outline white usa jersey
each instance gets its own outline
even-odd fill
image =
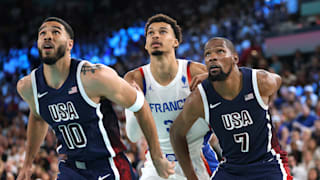
[[[156,125],[157,130],[159,138],[160,145],[162,150],[166,155],[174,153],[170,141],[170,136],[169,129],[173,122],[182,110],[186,99],[191,92],[189,87],[190,75],[189,69],[188,67],[191,61],[183,60],[177,60],[179,65],[177,73],[175,77],[168,85],[164,86],[160,85],[153,77],[150,69],[150,63],[140,68],[140,72],[144,77],[144,89],[145,97],[150,106]],[[190,155],[194,156],[200,155],[202,145],[204,141],[204,137],[209,130],[209,127],[203,118],[199,118],[195,123],[190,130],[187,135],[187,139],[189,146]],[[170,156],[166,158],[170,160]]]

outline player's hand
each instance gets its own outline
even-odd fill
[[[129,84],[137,90],[141,92],[143,92],[139,86],[134,80],[132,83]]]
[[[21,170],[20,168],[20,170],[17,180],[30,180],[30,178],[32,174],[32,168],[27,166],[23,166]]]
[[[197,85],[203,81],[208,77],[208,73],[202,73],[204,74],[199,74],[193,77],[191,82],[190,85],[190,90],[192,91],[197,88]]]
[[[153,163],[156,169],[159,176],[166,179],[172,174],[176,173],[174,172],[175,162],[170,162],[164,157],[161,158],[157,159],[158,160],[153,160]]]

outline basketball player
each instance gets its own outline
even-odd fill
[[[156,124],[161,148],[167,159],[171,161],[177,161],[170,142],[169,131],[170,127],[180,111],[182,110],[185,99],[190,93],[190,80],[196,75],[206,73],[205,65],[198,63],[180,59],[176,59],[174,50],[178,47],[182,40],[181,30],[176,21],[170,17],[162,14],[158,14],[148,19],[145,28],[146,41],[145,48],[150,56],[150,63],[127,73],[125,78],[128,82],[137,84],[142,89],[149,104]],[[203,180],[209,179],[211,172],[206,160],[202,158],[201,153],[202,147],[204,144],[203,153],[208,159],[213,171],[217,166],[218,162],[215,155],[210,146],[207,142],[211,134],[208,126],[204,119],[199,119],[195,124],[190,131],[188,141],[190,149],[190,154],[198,177]],[[136,121],[127,110],[126,115],[127,123],[126,128],[129,139],[135,142],[141,137],[138,132],[139,128]],[[148,152],[146,156],[146,161],[142,170],[141,180],[153,180],[162,179],[157,174],[151,161]],[[170,179],[186,179],[179,164],[177,162],[175,169],[176,174],[168,178]]]
[[[173,147],[178,160],[188,180],[194,180],[199,179],[196,175],[189,156],[189,152],[186,140],[186,134],[198,117],[204,118],[208,124],[210,124],[218,139],[223,152],[224,161],[220,163],[218,168],[213,174],[211,179],[216,180],[279,180],[292,179],[288,169],[286,153],[281,150],[272,127],[272,123],[268,111],[268,105],[271,97],[279,89],[281,82],[280,76],[266,71],[246,68],[239,68],[237,65],[239,59],[232,43],[228,39],[222,38],[212,38],[206,43],[204,51],[205,62],[209,73],[208,79],[199,84],[197,89],[190,94],[185,103],[184,108],[172,125],[170,135]]]
[[[115,71],[106,66],[92,64],[86,61],[78,61],[70,57],[74,37],[72,28],[62,19],[54,17],[49,17],[42,23],[38,33],[38,49],[43,64],[18,82],[17,89],[22,98],[29,104],[30,110],[27,134],[27,144],[26,157],[22,168],[17,179],[30,179],[32,163],[47,132],[49,124],[54,131],[60,145],[56,150],[67,157],[60,161],[58,179],[72,179],[79,180],[90,179],[125,180],[134,179],[131,166],[124,154],[125,147],[120,140],[119,129],[115,113],[112,108],[110,101],[114,102],[129,109],[135,113],[149,144],[152,159],[160,176],[166,178],[173,173],[174,164],[170,163],[163,157],[159,144],[157,134],[150,109],[142,93],[138,92],[125,81],[119,77]]]

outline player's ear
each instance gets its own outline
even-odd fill
[[[175,39],[174,42],[174,48],[178,48],[179,44],[179,43],[178,39]]]
[[[237,54],[235,54],[233,55],[233,59],[236,65],[237,63],[238,65],[239,59],[239,58]]]
[[[67,42],[67,49],[71,51],[73,47],[74,43],[75,42],[71,39],[70,38]]]

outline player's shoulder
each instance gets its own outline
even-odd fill
[[[32,97],[32,85],[31,74],[28,75],[20,79],[17,83],[16,87],[19,94],[24,98],[30,98],[31,95]]]
[[[256,71],[257,80],[263,83],[267,83],[271,80],[281,80],[281,78],[278,74],[270,72],[266,71],[268,70],[260,69],[254,69],[254,71]]]
[[[140,71],[143,71],[143,66],[141,66],[139,67],[134,69],[127,72],[124,77],[125,80],[139,80],[143,78],[142,72]]]
[[[200,74],[207,73],[207,69],[205,65],[201,63],[195,61],[191,61],[190,59],[189,63],[191,76],[193,77]]]
[[[132,83],[134,82],[138,84],[140,88],[143,88],[143,80],[144,78],[142,72],[141,73],[142,66],[139,67],[127,72],[124,77],[124,78],[127,82]]]
[[[266,94],[269,95],[269,94],[274,92],[275,91],[280,87],[281,83],[281,78],[278,74],[269,72],[265,70],[261,69],[255,69],[256,73],[257,81],[259,89],[262,93],[262,94]]]
[[[90,81],[94,82],[95,81],[99,81],[108,78],[112,78],[115,76],[117,76],[117,72],[113,69],[110,67],[103,64],[94,64],[90,62],[86,61],[85,61],[81,68],[80,72],[82,79],[87,79]]]

